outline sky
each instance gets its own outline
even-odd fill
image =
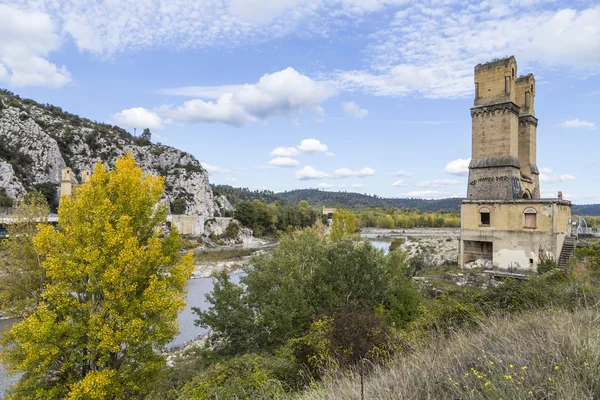
[[[473,69],[476,64],[512,54],[517,58],[517,75],[533,73],[536,78],[537,156],[542,197],[555,197],[560,189],[566,198],[579,204],[600,202],[600,1],[505,0],[476,2],[464,0],[128,0],[0,0],[0,86],[27,98],[60,106],[65,110],[93,120],[115,124],[133,132],[151,128],[153,140],[192,153],[209,172],[211,183],[277,191],[306,188],[374,194],[384,197],[439,198],[465,196],[471,144],[471,109],[474,95]]]

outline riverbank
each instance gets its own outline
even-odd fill
[[[200,247],[195,250],[195,266],[191,279],[209,278],[222,271],[226,271],[231,274],[235,274],[242,273],[249,264],[251,259],[254,255],[262,252],[266,252],[279,244],[276,242],[270,242],[261,240],[255,242],[251,245],[249,244],[234,246],[222,246],[214,248],[210,248]]]
[[[460,230],[457,228],[424,228],[402,229],[365,228],[361,230],[361,236],[365,237],[374,242],[387,242],[391,243],[397,240],[400,244],[400,248],[411,258],[419,258],[424,266],[438,266],[443,265],[456,264],[458,257],[459,235]]]

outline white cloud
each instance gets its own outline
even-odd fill
[[[333,176],[335,178],[361,177],[361,178],[375,175],[375,170],[368,167],[366,167],[359,170],[352,170],[348,168],[341,168],[334,171]]]
[[[209,174],[217,174],[222,173],[227,174],[232,172],[232,170],[230,169],[220,167],[205,163],[206,162],[201,162],[201,165],[207,170]]]
[[[226,176],[225,181],[230,182],[237,182],[237,178],[233,177],[227,177]]]
[[[392,186],[398,187],[402,186],[406,186],[409,184],[404,183],[403,180],[396,180],[393,184],[392,182]]]
[[[438,179],[440,180],[431,180],[419,182],[415,184],[415,186],[427,188],[443,188],[452,185],[456,185],[461,183],[460,181],[456,180],[442,179]]]
[[[124,127],[133,128],[141,128],[139,129],[147,128],[152,129],[163,129],[162,121],[160,117],[153,112],[141,107],[135,107],[137,108],[126,109],[112,116],[112,120],[117,124]]]
[[[352,184],[351,187],[354,188],[361,188],[365,185],[361,184]]]
[[[302,180],[319,179],[326,178],[330,178],[331,176],[327,173],[323,171],[319,171],[314,168],[315,167],[309,166],[305,166],[303,169],[296,171],[295,175],[297,179]]]
[[[325,155],[329,157],[333,157],[336,155],[332,152],[326,152]]]
[[[306,139],[302,140],[300,145],[297,147],[300,151],[308,153],[321,152],[327,152],[328,148],[328,146],[327,145],[322,143],[318,140],[313,138],[309,138],[311,139]]]
[[[240,127],[248,123],[267,119],[276,116],[282,116],[291,117],[306,109],[318,107],[320,103],[334,95],[336,91],[326,84],[317,82],[290,67],[281,71],[263,75],[256,84],[230,85],[226,87],[215,101],[207,101],[203,99],[195,99],[184,102],[181,106],[175,107],[168,105],[164,105],[155,109],[158,114],[170,117],[177,120],[194,123],[222,123]],[[218,91],[213,86],[210,91]]]
[[[436,199],[456,197],[461,197],[461,195],[454,193],[445,192],[429,190],[425,190],[423,191],[413,191],[400,195],[403,197],[417,198],[432,199]]]
[[[268,164],[273,166],[284,167],[296,167],[299,165],[299,161],[295,159],[288,157],[277,157],[277,158],[270,160]]]
[[[32,86],[62,87],[71,81],[71,75],[65,66],[60,67],[48,61],[48,55],[60,47],[60,38],[55,32],[55,27],[48,13],[31,10],[25,10],[15,6],[0,3],[0,80],[11,86],[17,87]]]
[[[486,1],[476,4],[468,2],[425,0],[413,4],[396,13],[390,25],[371,35],[375,42],[370,45],[371,68],[366,70],[339,71],[331,75],[341,88],[361,90],[379,96],[402,96],[413,94],[429,98],[455,98],[473,95],[473,65],[513,53],[522,64],[530,68],[532,64],[536,64],[536,70],[561,66],[584,72],[597,70],[600,65],[600,5],[584,9],[558,9],[559,4],[548,1],[522,2],[512,1],[509,6],[491,1]]]
[[[333,187],[333,185],[328,183],[322,182],[317,185],[318,188],[324,189],[328,189]]]
[[[471,160],[470,158],[466,159],[457,159],[450,162],[445,166],[445,172],[456,175],[467,175],[469,171],[468,167]]]
[[[568,181],[577,179],[576,178],[576,177],[570,174],[552,174],[540,173],[539,178],[540,182],[547,183],[556,183]]]
[[[276,148],[272,151],[269,154],[273,156],[282,157],[295,157],[299,155],[300,154],[299,150],[294,147],[285,147],[281,146]]]
[[[396,176],[408,178],[412,177],[412,173],[401,170],[399,170],[389,174],[392,176]]]
[[[579,129],[577,128],[588,129],[594,129],[596,126],[596,124],[592,122],[585,120],[576,119],[572,119],[570,120],[566,120],[559,125],[565,128],[572,128]]]
[[[344,102],[343,104],[343,108],[345,113],[359,119],[365,118],[368,114],[368,110],[364,109],[361,109],[359,105],[355,102],[353,101],[349,101],[351,102]]]

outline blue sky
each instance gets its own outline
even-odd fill
[[[309,187],[375,194],[387,197],[414,197],[435,198],[466,195],[466,167],[471,150],[470,108],[473,102],[473,65],[508,55],[516,55],[519,74],[534,73],[537,81],[538,155],[543,197],[555,197],[558,190],[577,203],[600,202],[600,161],[597,154],[600,138],[600,4],[596,1],[507,0],[503,1],[424,0],[419,3],[403,0],[132,0],[125,2],[105,0],[18,1],[0,0],[0,86],[37,101],[51,103],[90,119],[118,124],[129,130],[151,128],[155,140],[193,153],[209,171],[211,182],[278,191]]]

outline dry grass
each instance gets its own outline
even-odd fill
[[[365,380],[364,399],[567,399],[600,399],[600,311],[596,308],[572,312],[561,310],[538,311],[505,318],[490,318],[475,331],[463,331],[447,338],[441,337],[428,346],[398,359],[390,366],[376,368]],[[350,373],[342,378],[332,379],[298,396],[305,400],[328,399],[361,399],[360,379],[357,373]]]
[[[231,261],[240,260],[251,255],[255,253],[259,249],[228,249],[226,250],[218,250],[200,251],[195,253],[195,259],[196,263],[213,262],[227,261]]]

